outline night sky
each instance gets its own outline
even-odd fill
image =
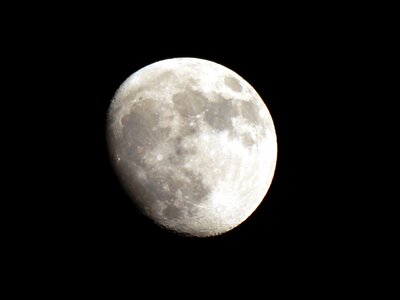
[[[39,196],[47,201],[41,210],[42,217],[35,220],[41,227],[32,235],[32,244],[45,257],[57,264],[70,267],[76,276],[101,276],[105,274],[141,274],[145,279],[166,278],[176,274],[194,282],[216,282],[216,278],[232,279],[249,276],[255,272],[270,273],[277,277],[289,275],[301,279],[306,269],[316,275],[338,268],[358,255],[356,243],[365,234],[355,217],[362,214],[359,179],[356,174],[364,165],[365,154],[353,146],[367,134],[355,117],[361,114],[355,73],[363,71],[362,54],[356,42],[362,34],[354,27],[341,26],[334,15],[314,14],[304,7],[301,14],[294,8],[289,11],[283,10],[279,15],[261,10],[254,17],[245,11],[220,18],[212,9],[200,18],[188,15],[181,19],[166,15],[154,26],[154,17],[146,17],[146,10],[138,12],[129,18],[109,19],[111,12],[99,14],[79,12],[68,17],[51,16],[49,21],[31,28],[24,43],[33,47],[29,53],[21,54],[36,83],[31,90],[37,100],[33,104],[46,119],[34,115],[35,132],[42,132],[43,138],[32,136],[29,145],[47,145],[36,149],[44,158],[37,161],[39,171],[43,166],[43,160],[51,168],[37,186],[45,187]],[[194,57],[214,61],[236,72],[252,85],[266,103],[274,122],[278,141],[278,157],[275,175],[267,196],[255,212],[241,225],[221,236],[200,239],[180,236],[161,229],[139,213],[120,185],[108,159],[105,135],[105,123],[108,106],[119,85],[131,74],[150,63],[173,57]],[[200,280],[199,272],[207,274]]]

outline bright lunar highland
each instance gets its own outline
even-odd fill
[[[271,116],[264,102],[251,85],[233,71],[219,64],[207,60],[192,58],[175,58],[155,62],[132,74],[118,89],[111,103],[107,118],[107,138],[110,156],[117,175],[127,193],[142,212],[160,226],[181,234],[202,237],[214,236],[228,231],[239,225],[252,214],[264,198],[270,186],[276,166],[277,152],[276,134]]]

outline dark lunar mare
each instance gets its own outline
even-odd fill
[[[194,216],[196,209],[195,203],[201,203],[211,191],[203,184],[201,176],[195,174],[189,170],[183,169],[182,162],[191,155],[196,156],[195,150],[183,146],[183,141],[186,137],[198,133],[198,121],[193,128],[187,127],[182,128],[178,138],[170,138],[171,128],[159,128],[159,114],[161,110],[156,107],[157,103],[151,99],[146,99],[135,105],[134,109],[122,118],[122,137],[117,137],[113,131],[109,129],[109,145],[114,145],[111,149],[114,164],[119,164],[116,169],[125,189],[131,193],[137,204],[145,213],[154,217],[161,212],[164,217],[170,220],[179,219],[182,215],[182,211],[175,205],[177,192],[180,191],[185,201],[189,216]],[[162,143],[171,143],[175,149],[167,159],[173,168],[167,168],[148,163],[143,159],[144,155]],[[171,170],[176,167],[180,168],[183,176],[179,177]],[[157,202],[165,203],[167,206],[162,212]],[[184,110],[190,116],[193,110],[190,106]],[[146,174],[147,180],[138,175],[140,170]],[[114,153],[114,149],[119,149],[118,153]],[[117,154],[120,160],[117,162]]]

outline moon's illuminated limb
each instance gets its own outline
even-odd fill
[[[242,223],[258,206],[268,191],[275,169],[277,153],[276,136],[272,119],[266,106],[254,89],[242,78],[232,71],[218,64],[204,60],[192,58],[177,58],[157,62],[138,71],[129,77],[120,87],[111,104],[108,117],[107,132],[111,158],[122,184],[140,209],[149,217],[160,225],[180,233],[198,236],[210,236],[223,233]]]

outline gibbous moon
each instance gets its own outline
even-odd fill
[[[160,226],[181,234],[202,237],[218,235],[228,231],[242,223],[254,212],[265,196],[270,186],[276,166],[277,152],[276,134],[271,116],[264,102],[250,84],[230,69],[210,61],[193,58],[175,58],[156,62],[141,69],[126,79],[115,94],[109,109],[107,123],[107,137],[110,156],[117,175],[128,194],[142,212]]]

